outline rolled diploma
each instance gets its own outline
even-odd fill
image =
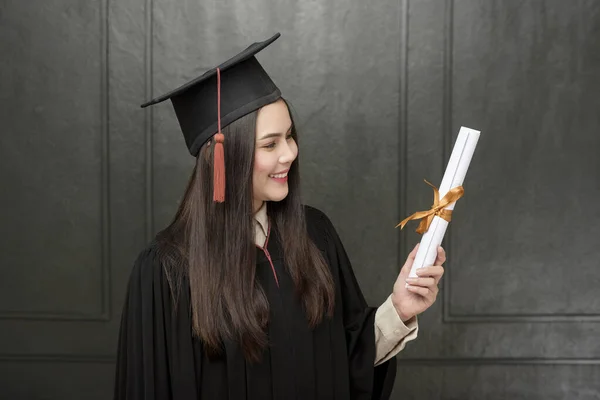
[[[461,127],[439,189],[439,196],[440,200],[452,189],[463,184],[468,169],[481,132],[465,127]],[[421,267],[430,266],[435,262],[437,254],[437,249],[441,244],[449,222],[435,215],[428,230],[423,234],[409,277],[417,277],[416,270]],[[445,208],[449,210],[453,210],[455,205],[455,201]]]

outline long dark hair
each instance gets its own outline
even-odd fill
[[[263,288],[256,279],[256,248],[254,241],[252,177],[253,173],[257,110],[237,120],[223,129],[225,137],[226,198],[224,203],[214,203],[212,198],[213,148],[210,142],[204,145],[200,152],[183,198],[171,224],[157,236],[161,255],[176,301],[178,291],[187,289],[179,286],[182,276],[188,276],[194,334],[200,338],[210,357],[221,353],[222,341],[226,339],[238,341],[248,361],[258,361],[268,343],[265,329],[268,323],[269,304]],[[297,295],[301,301],[310,327],[318,325],[326,315],[331,317],[334,306],[334,285],[331,273],[320,252],[308,236],[300,194],[299,158],[292,163],[288,175],[289,193],[283,201],[269,203],[268,215],[282,242],[285,264],[294,282]],[[299,140],[292,118],[292,138]]]

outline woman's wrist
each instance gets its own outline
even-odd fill
[[[413,315],[409,315],[402,311],[401,307],[397,303],[392,297],[392,303],[399,317],[402,321],[403,322],[405,322],[409,320],[415,316]]]

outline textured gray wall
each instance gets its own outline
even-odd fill
[[[225,0],[216,2],[150,0],[34,1],[0,0],[0,183],[0,397],[35,399],[110,399],[119,314],[133,258],[151,235],[171,218],[193,165],[169,103],[142,110],[139,104],[186,81],[254,42],[281,31],[282,37],[258,56],[292,105],[299,124],[303,185],[306,201],[326,211],[340,232],[368,300],[375,305],[384,300],[409,249],[418,239],[413,224],[400,233],[394,226],[404,217],[431,204],[431,192],[422,179],[438,184],[461,124],[483,132],[465,183],[466,197],[460,200],[445,243],[449,259],[438,302],[420,318],[421,336],[400,354],[394,398],[443,399],[590,399],[600,397],[600,302],[595,295],[600,282],[600,208],[600,157],[600,3],[595,1],[387,0],[369,3],[356,0],[314,1]]]
[[[403,155],[405,191],[400,201],[404,215],[431,203],[431,192],[421,179],[426,178],[438,184],[461,124],[483,131],[465,183],[466,196],[458,202],[445,242],[449,260],[441,294],[436,305],[421,317],[422,337],[397,358],[401,364],[395,394],[420,399],[592,399],[600,397],[600,308],[598,293],[600,278],[600,215],[597,199],[600,194],[600,96],[600,3],[592,1],[431,1],[409,2],[408,108],[407,135]],[[412,238],[403,234],[400,241],[412,243]]]

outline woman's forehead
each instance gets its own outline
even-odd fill
[[[269,104],[261,108],[258,113],[256,126],[257,134],[263,133],[285,133],[291,124],[291,120],[287,106],[284,100],[280,99],[275,102]]]

